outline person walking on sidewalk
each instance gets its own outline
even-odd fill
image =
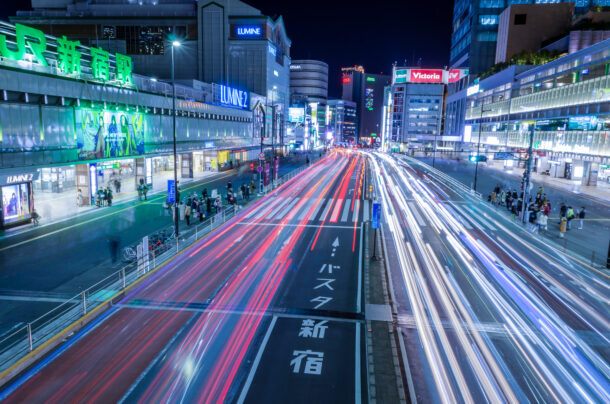
[[[211,209],[212,203],[211,198],[207,197],[206,198],[206,202],[205,200],[206,206],[206,212],[209,216],[211,213]]]
[[[78,188],[76,201],[77,203],[77,207],[81,207],[83,204],[83,199],[82,190]]]
[[[567,209],[567,214],[566,212],[567,220],[567,230],[570,230],[571,228],[571,222],[574,218],[575,216],[573,208],[570,205]]]
[[[198,208],[199,218],[200,223],[203,222],[203,221],[205,217],[205,211],[204,200],[202,199],[200,199],[198,204]]]
[[[138,185],[137,189],[138,197],[138,201],[142,201],[143,189],[142,184]]]
[[[142,190],[144,198],[144,200],[147,200],[148,187],[145,183],[143,184],[142,185]]]
[[[584,221],[586,213],[585,211],[585,207],[581,207],[581,209],[578,214],[579,222],[579,229],[581,230],[583,229]]]
[[[188,227],[189,225],[190,227],[190,215],[191,217],[192,210],[191,206],[187,204],[185,208],[185,219]]]
[[[541,234],[545,232],[547,230],[548,226],[548,216],[541,211],[539,212],[538,221],[539,233]]]
[[[180,201],[179,207],[178,208],[179,212],[179,216],[180,220],[185,220],[185,216],[186,206],[184,203],[184,201]]]
[[[256,186],[254,180],[251,180],[250,185],[250,193],[253,194],[254,194],[256,190]]]
[[[562,216],[560,220],[559,229],[559,237],[563,239],[567,230],[567,220],[566,216]]]
[[[107,188],[106,196],[109,208],[112,204],[112,201],[113,197],[111,188]]]

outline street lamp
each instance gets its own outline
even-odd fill
[[[483,113],[492,111],[492,109],[491,108],[486,110],[483,108],[483,104],[481,104],[481,112],[480,116],[477,147],[477,151],[475,165],[475,171],[473,189],[476,193],[477,186],[478,172],[478,168],[480,157],[479,158],[481,136],[482,122]]]
[[[176,239],[178,239],[179,231],[179,214],[178,205],[179,201],[177,172],[178,168],[177,161],[177,151],[176,128],[176,99],[175,76],[174,49],[181,46],[181,42],[174,40],[171,45],[171,76],[173,96],[173,106],[172,110],[173,122],[173,145],[174,167],[174,217],[175,233]]]

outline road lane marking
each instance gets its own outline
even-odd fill
[[[349,213],[349,209],[351,205],[351,200],[350,198],[346,199],[346,200],[342,215],[341,220],[341,222],[347,222]]]
[[[422,217],[415,203],[413,202],[407,202],[407,203],[411,208],[411,212],[415,218],[418,223],[420,227],[425,227],[426,223]]]
[[[301,210],[297,218],[298,221],[303,221],[310,210],[312,205],[314,204],[316,199],[314,198],[306,198],[308,199],[306,203],[301,208]]]
[[[363,222],[368,222],[369,220],[369,200],[367,199],[366,198],[363,202]]]
[[[238,404],[242,404],[246,397],[251,384],[257,369],[264,351],[277,320],[277,316],[273,316],[273,317],[258,351],[247,378],[244,386],[240,395],[238,399]]]
[[[316,217],[318,212],[322,207],[324,204],[326,200],[326,198],[321,198],[315,210],[311,216],[310,215],[310,220],[314,221]]]
[[[357,404],[361,404],[361,371],[360,366],[361,368],[360,349],[360,323],[356,323],[355,347],[355,401]]]
[[[341,207],[343,203],[344,200],[342,199],[337,199],[337,201],[333,210],[330,220],[331,223],[336,223],[339,217],[339,215],[341,211]]]
[[[363,222],[362,221],[360,228],[360,235],[359,260],[358,267],[359,267],[358,271],[357,302],[357,312],[360,313],[361,311],[362,279],[362,264],[363,258],[362,260],[363,252]]]
[[[353,212],[352,220],[354,223],[357,222],[358,216],[359,216],[360,200],[356,200],[356,203]]]
[[[275,220],[282,220],[292,209],[293,211],[294,206],[299,202],[300,198],[298,197],[296,197],[292,202],[285,207],[277,217],[275,217]]]
[[[265,219],[270,220],[285,206],[285,204],[289,202],[291,198],[290,197],[286,198],[282,197],[279,197],[275,199],[280,201],[279,202],[279,203],[275,205],[275,207],[269,214]]]
[[[323,225],[313,224],[301,224],[279,223],[270,223],[248,222],[238,222],[237,224],[243,225],[254,226],[280,226],[285,227],[283,226],[290,227],[311,227],[318,228],[322,227],[325,228],[344,229],[348,229],[353,230],[352,226],[331,225],[327,224]]]
[[[327,216],[328,212],[330,209],[332,205],[334,200],[333,198],[329,198],[328,202],[325,209],[324,210],[321,214],[319,218],[320,221],[323,221]]]

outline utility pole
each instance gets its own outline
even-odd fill
[[[522,222],[527,223],[526,213],[527,203],[529,199],[529,191],[531,170],[531,166],[533,158],[533,144],[535,129],[535,123],[531,124],[529,143],[528,152],[528,159],[526,165],[526,169],[524,175],[524,187],[523,191],[522,212]]]
[[[172,114],[173,120],[173,146],[174,168],[174,196],[175,200],[174,205],[174,223],[176,240],[178,240],[179,230],[179,215],[178,206],[179,200],[178,187],[177,172],[178,168],[177,159],[176,118],[176,98],[175,75],[174,52],[174,48],[180,46],[181,42],[173,40],[171,48],[171,65],[172,69],[171,73],[173,96],[172,100],[173,100]]]
[[[444,86],[443,84],[442,90],[442,94],[441,101],[439,107],[440,109],[438,119],[438,127],[434,137],[434,144],[433,155],[432,166],[434,169],[435,165],[435,160],[437,148],[437,135],[439,135],[441,130],[443,116],[444,94]]]

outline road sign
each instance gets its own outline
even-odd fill
[[[514,158],[514,154],[511,152],[497,152],[495,153],[494,154],[494,160],[513,160]]]
[[[168,180],[168,202],[170,203],[174,203],[176,202],[175,187],[175,181],[173,180]]]
[[[261,152],[260,154],[259,152],[259,159],[264,160],[265,158],[265,153]]]
[[[374,203],[373,206],[372,218],[372,222],[371,226],[374,230],[379,228],[380,221],[381,207],[380,203]]]
[[[260,174],[263,170],[263,167],[262,166],[258,166],[257,169],[257,170]]]

